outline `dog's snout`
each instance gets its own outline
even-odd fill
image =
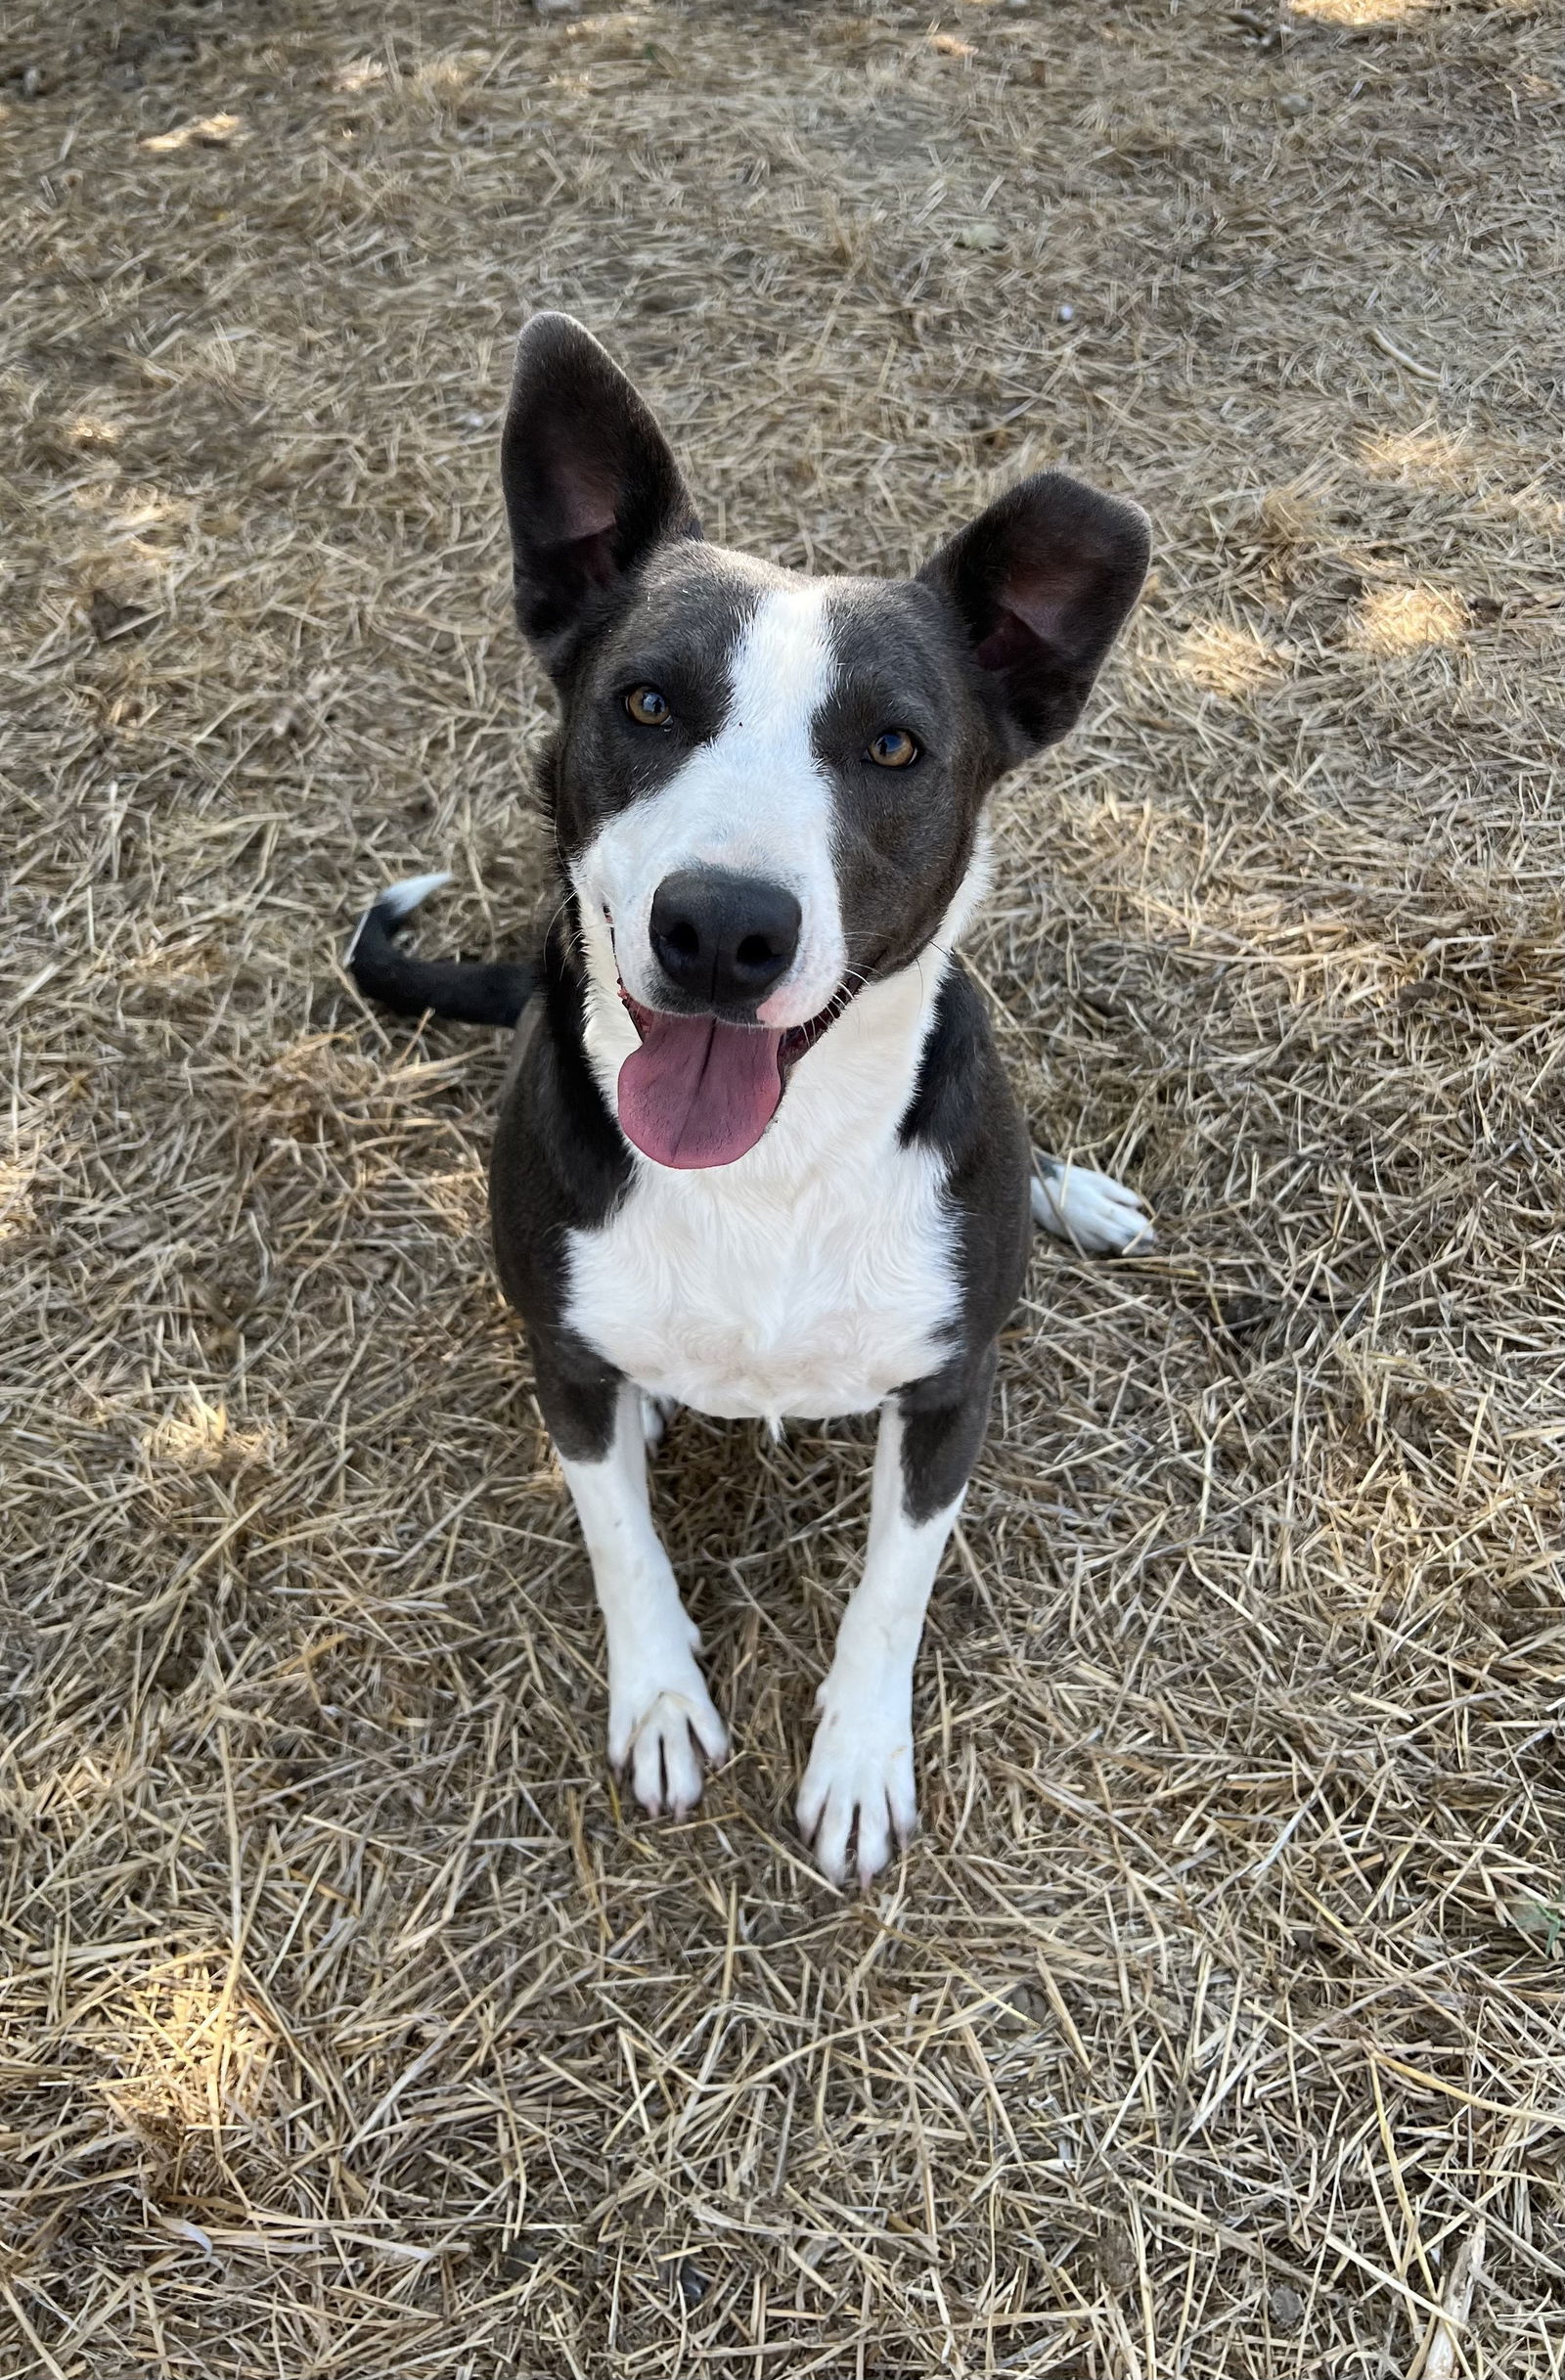
[[[802,921],[800,904],[788,889],[768,881],[713,870],[680,871],[664,878],[653,896],[649,924],[651,950],[665,977],[677,991],[720,1010],[754,1007],[782,976],[796,956]]]

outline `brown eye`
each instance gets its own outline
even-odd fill
[[[901,769],[909,766],[919,757],[920,747],[913,736],[905,730],[890,730],[881,733],[869,746],[869,756],[878,767]]]
[[[671,706],[660,691],[648,684],[634,689],[625,698],[625,707],[630,716],[640,724],[649,727],[661,727],[670,723],[672,716]]]

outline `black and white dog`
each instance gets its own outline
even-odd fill
[[[490,1202],[502,1282],[525,1321],[541,1405],[577,1508],[606,1627],[610,1754],[648,1812],[690,1810],[728,1737],[695,1660],[698,1639],[649,1514],[644,1450],[666,1404],[771,1421],[880,1411],[868,1551],[824,1684],[797,1818],[827,1876],[874,1874],[916,1820],[911,1690],[926,1601],[985,1429],[1000,1332],[1021,1285],[1032,1219],[1091,1251],[1119,1251],[1151,1236],[1139,1197],[1102,1175],[1032,1157],[976,992],[954,952],[986,880],[983,801],[1000,775],[1070,729],[1142,582],[1149,545],[1143,515],[1054,471],[1026,478],[957,534],[908,582],[803,577],[705,542],[674,456],[641,397],[593,338],[568,317],[541,313],[522,332],[501,453],[519,621],[558,688],[561,717],[542,770],[564,885],[540,967],[422,963],[396,950],[394,931],[443,876],[419,877],[383,893],[362,923],[348,959],[362,990],[398,1010],[518,1025],[493,1154]]]

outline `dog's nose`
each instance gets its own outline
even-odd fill
[[[680,871],[663,879],[652,899],[649,929],[652,952],[669,983],[680,992],[719,1010],[755,1006],[784,973],[796,955],[802,920],[799,903],[786,888],[767,881],[712,870]]]

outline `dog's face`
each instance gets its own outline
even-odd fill
[[[619,1121],[645,1154],[672,1167],[729,1163],[760,1138],[796,1065],[865,984],[908,965],[941,928],[970,866],[985,794],[1005,768],[1067,731],[1141,584],[1149,541],[1141,514],[1055,472],[1010,490],[908,582],[805,578],[705,544],[673,457],[644,403],[595,340],[565,316],[541,315],[522,334],[502,456],[519,618],[558,683],[563,717],[554,764],[555,820],[590,971],[623,999],[641,1040],[619,1073]]]

